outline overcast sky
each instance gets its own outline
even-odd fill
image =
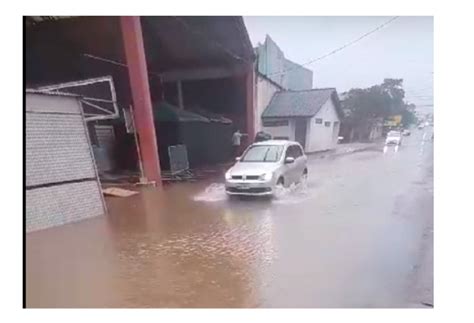
[[[403,78],[407,100],[416,104],[432,104],[433,97],[433,17],[400,17],[373,34],[333,55],[315,63],[305,66],[314,72],[313,87],[335,87],[341,92],[357,87],[366,87],[381,83],[384,78]],[[288,59],[300,64],[310,61],[354,40],[389,20],[392,17],[243,17],[254,47],[259,42],[263,42],[267,33],[277,43]]]

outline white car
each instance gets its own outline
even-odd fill
[[[402,143],[402,135],[400,131],[392,131],[388,132],[385,143],[387,145],[395,144],[396,145],[401,145]]]
[[[289,186],[289,185],[300,181],[308,175],[307,162],[307,158],[300,144],[296,142],[284,140],[269,140],[252,144],[246,150],[241,157],[237,158],[235,164],[225,173],[225,181],[226,193],[229,195],[252,195],[256,196],[273,195],[277,185]]]

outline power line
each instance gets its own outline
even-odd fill
[[[299,64],[297,65],[304,66],[309,65],[313,63],[335,54],[340,51],[358,42],[372,34],[376,32],[400,17],[401,16],[395,16],[390,19],[384,23],[380,25],[374,29],[364,34],[356,39],[329,52],[328,53],[316,58],[309,61],[303,64]],[[295,69],[298,67],[294,67],[285,70],[281,72],[273,73],[266,75],[267,77],[286,73],[287,72]]]

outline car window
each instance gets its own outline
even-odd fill
[[[257,145],[249,148],[240,161],[243,162],[275,162],[279,160],[282,152],[283,148],[282,146],[270,145]]]
[[[299,158],[298,157],[298,153],[296,149],[298,147],[294,145],[292,145],[287,148],[285,159],[287,157]]]
[[[303,153],[301,147],[297,145],[294,145],[295,153],[297,157],[295,158],[300,157],[304,154]]]

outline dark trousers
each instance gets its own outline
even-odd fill
[[[240,150],[240,146],[238,145],[234,145],[232,146],[232,150],[233,156],[234,158],[239,157]]]

